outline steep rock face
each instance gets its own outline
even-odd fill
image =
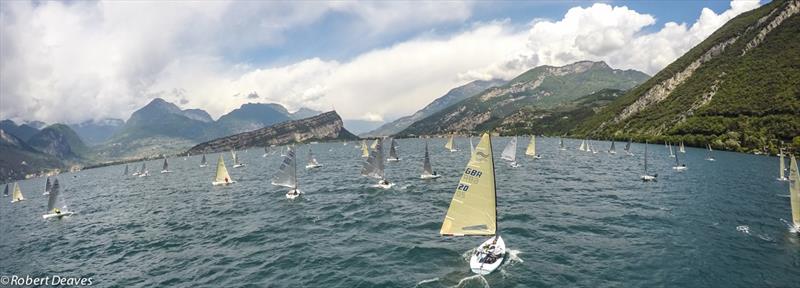
[[[331,111],[312,117],[304,119],[280,123],[269,127],[220,138],[196,145],[186,152],[190,154],[211,153],[236,149],[244,149],[249,147],[271,145],[280,145],[292,143],[320,140],[345,139],[357,139],[357,137],[344,129],[342,119],[335,111]]]
[[[467,98],[475,95],[489,88],[499,86],[506,82],[502,80],[497,79],[486,81],[480,79],[452,89],[443,96],[436,99],[422,109],[409,116],[403,117],[389,123],[387,123],[372,131],[363,134],[362,136],[368,137],[387,136],[393,135],[405,129],[414,123],[461,101]]]
[[[22,141],[27,141],[32,136],[39,132],[39,130],[27,124],[23,124],[17,125],[14,121],[10,120],[4,120],[0,122],[0,129],[3,129],[7,133],[11,134],[18,138],[24,140]]]
[[[31,137],[28,142],[31,146],[44,153],[63,159],[76,160],[82,157],[88,150],[88,149],[77,134],[69,126],[61,124],[54,124],[45,128],[35,135]]]
[[[540,66],[527,71],[501,86],[487,89],[479,93],[413,124],[398,134],[403,135],[418,135],[460,132],[469,132],[479,130],[490,130],[506,117],[523,108],[534,106],[539,109],[551,108],[603,89],[611,89],[626,90],[643,82],[649,77],[645,74],[634,70],[625,70],[613,69],[603,62],[582,61],[560,67]]]
[[[576,136],[591,135],[598,137],[632,138],[641,140],[683,142],[688,145],[703,146],[710,144],[716,148],[748,152],[756,150],[774,153],[785,143],[794,143],[795,149],[800,149],[800,68],[800,6],[799,0],[777,0],[733,18],[707,38],[647,81],[631,90],[573,131]]]
[[[21,139],[0,129],[0,159],[0,184],[8,180],[23,179],[26,175],[39,173],[45,170],[60,169],[65,165],[58,159],[53,156],[42,153],[29,146]]]

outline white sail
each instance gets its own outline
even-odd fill
[[[309,156],[307,164],[309,166],[320,166],[320,165],[315,157],[311,148],[309,146]]]
[[[581,144],[579,148],[580,151],[587,151],[587,147],[586,140],[582,140]]]
[[[672,145],[670,144],[668,144],[669,152],[670,157],[675,157],[675,155],[673,151]]]
[[[784,180],[786,179],[785,172],[785,163],[784,156],[782,148],[779,153],[779,180]]]
[[[15,182],[12,194],[12,203],[25,200],[24,199],[24,196],[23,196],[20,188],[18,184],[18,183]]]
[[[218,160],[218,162],[215,176],[214,181],[211,183],[215,185],[233,183],[235,182],[230,176],[225,165],[223,156],[220,153]]]
[[[429,156],[428,144],[426,140],[425,146],[425,150],[423,164],[423,170],[422,175],[432,175],[433,172],[432,167]]]
[[[495,181],[493,157],[491,140],[488,133],[484,133],[462,175],[451,202],[440,231],[440,235],[451,236],[478,235],[495,235],[497,231],[497,215]]]
[[[680,142],[679,151],[681,153],[685,153],[685,147],[683,142],[682,141]]]
[[[535,156],[536,154],[536,136],[534,135],[532,135],[528,146],[527,147],[525,154],[531,156]]]
[[[394,139],[392,138],[390,142],[389,160],[399,160],[399,158],[398,154],[396,150],[396,143]]]
[[[366,140],[362,140],[361,148],[362,150],[362,158],[370,157],[369,156],[369,150],[366,143]]]
[[[448,140],[448,141],[445,146],[445,148],[451,151],[455,151],[454,137],[455,136],[451,135]]]
[[[375,139],[372,144],[371,143],[370,149],[375,149],[379,143],[380,141],[379,139]]]
[[[50,192],[52,188],[52,185],[49,177],[48,176],[46,180],[45,191],[44,189],[43,195],[49,195]]]
[[[501,155],[502,160],[506,160],[511,162],[515,162],[516,158],[517,142],[517,138],[515,135],[508,143],[504,149]]]
[[[231,150],[232,157],[234,164],[234,165],[238,165],[239,163],[236,152],[234,151],[236,150]]]
[[[378,142],[375,148],[370,153],[370,155],[361,170],[361,175],[370,177],[378,179],[384,179],[385,175],[384,174],[385,163],[383,154],[382,153],[382,143]]]
[[[800,171],[798,171],[798,167],[797,162],[793,154],[790,158],[790,169],[789,173],[790,183],[790,196],[792,215],[792,220],[794,225],[796,229],[800,229]]]
[[[614,154],[616,153],[615,145],[615,141],[613,139],[610,147],[609,152],[609,153]]]
[[[272,182],[273,185],[286,187],[295,189],[297,187],[296,166],[296,154],[293,148],[289,146],[286,154],[283,159],[277,173],[275,175]]]
[[[470,154],[473,154],[475,150],[475,148],[472,140],[472,136],[469,137],[470,147]]]
[[[67,211],[67,206],[64,200],[64,195],[60,190],[60,186],[58,180],[59,179],[55,179],[53,183],[52,189],[50,193],[48,198],[48,202],[47,213],[54,213],[57,211],[54,209],[59,209],[59,212]]]

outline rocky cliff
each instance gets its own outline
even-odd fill
[[[250,147],[262,147],[266,145],[282,145],[292,143],[325,140],[342,139],[353,140],[358,138],[343,127],[343,122],[341,118],[335,111],[331,111],[312,117],[299,120],[284,122],[268,127],[216,139],[196,145],[186,152],[190,154],[212,153],[222,151],[227,151],[233,149],[244,149]]]

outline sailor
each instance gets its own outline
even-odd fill
[[[229,183],[229,180],[226,176],[224,179],[225,183]]]
[[[53,210],[55,214],[61,214],[61,213],[60,209],[56,208],[53,209],[55,210]]]

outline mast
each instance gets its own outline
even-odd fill
[[[297,174],[296,176],[297,169],[296,154],[294,158],[293,156],[293,172],[294,186],[294,190],[297,190],[299,185],[298,181],[297,180]],[[310,148],[309,147],[309,152],[311,152]]]
[[[649,147],[647,140],[645,144],[644,157],[644,169],[645,175],[648,175],[647,170],[647,155],[648,155],[647,151],[648,145]]]

